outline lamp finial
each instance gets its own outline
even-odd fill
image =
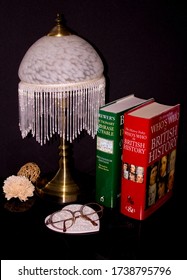
[[[71,35],[71,33],[68,29],[63,26],[62,21],[62,14],[61,16],[58,12],[57,17],[55,21],[56,21],[56,26],[53,28],[52,29],[48,34],[48,36],[54,36],[59,37],[64,36]]]

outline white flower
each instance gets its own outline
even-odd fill
[[[33,195],[35,187],[34,186],[29,179],[24,176],[17,176],[13,175],[9,177],[4,181],[4,183],[3,190],[5,194],[5,197],[9,200],[12,198],[18,198],[22,201],[25,201],[29,199],[27,198],[33,196]]]

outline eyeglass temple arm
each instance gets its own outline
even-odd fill
[[[97,226],[98,224],[86,215],[82,215],[83,218],[91,222],[93,224],[91,225]]]

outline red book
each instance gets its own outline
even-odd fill
[[[124,132],[122,156],[123,167],[122,169],[121,192],[120,210],[123,215],[139,220],[144,220],[154,212],[172,196],[173,192],[175,170],[175,166],[177,146],[180,109],[180,103],[172,106],[152,102],[131,110],[124,114]]]

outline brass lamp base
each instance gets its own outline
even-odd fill
[[[62,143],[59,147],[60,151],[60,153],[59,153],[61,157],[59,163],[59,169],[58,171],[52,180],[46,184],[43,188],[36,187],[36,192],[40,197],[45,199],[45,198],[53,202],[62,203],[60,204],[74,202],[78,199],[79,192],[79,188],[78,186],[73,179],[70,170],[68,154],[69,156],[69,147],[65,141],[62,141]]]

